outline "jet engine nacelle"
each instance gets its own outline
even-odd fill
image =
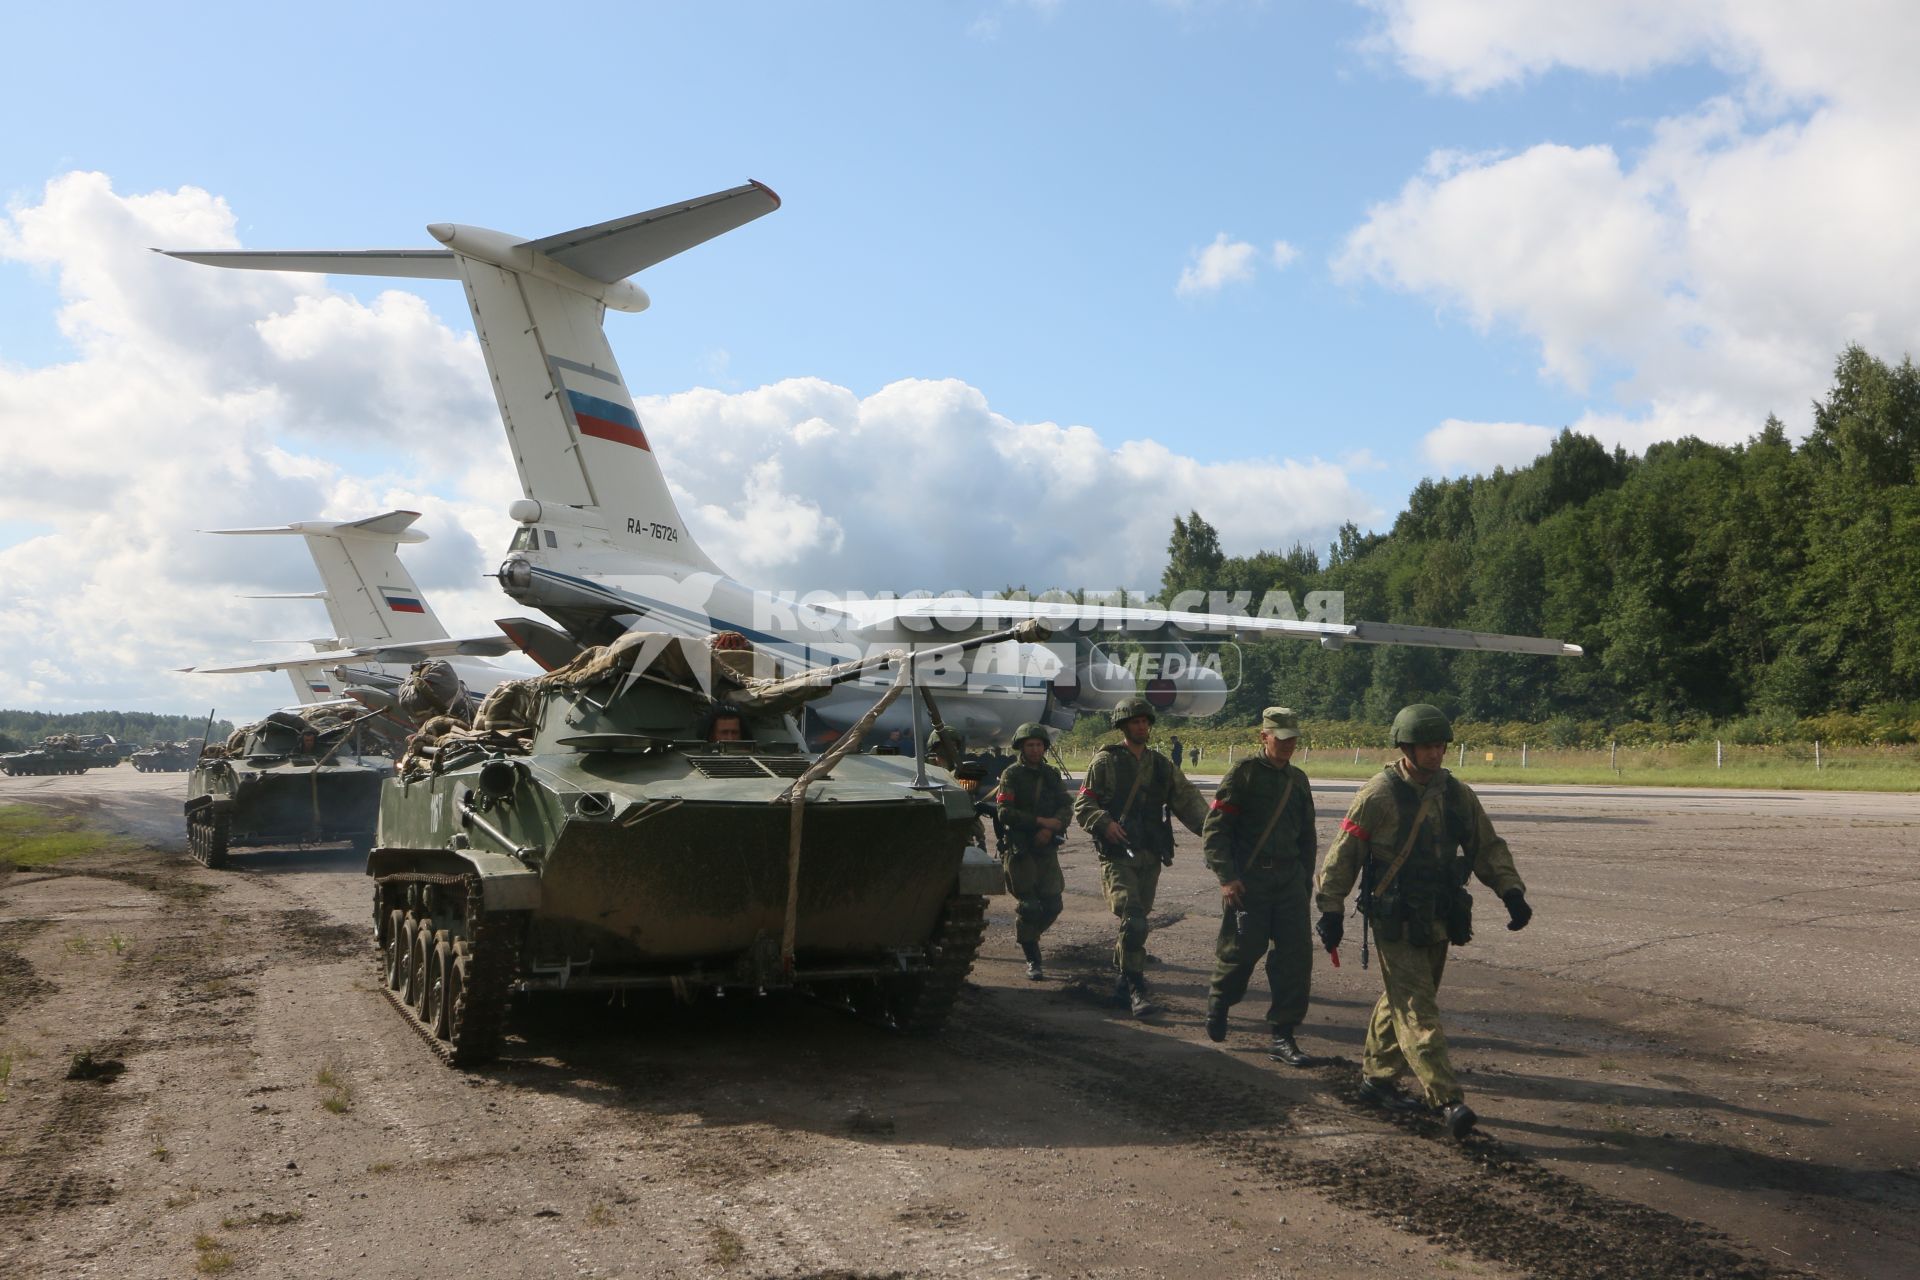
[[[1124,663],[1117,661],[1096,644],[1083,640],[1071,688],[1055,681],[1055,701],[1083,713],[1110,711],[1129,698],[1143,697],[1161,714],[1193,717],[1215,714],[1225,705],[1227,685],[1217,668],[1178,642],[1153,642]]]

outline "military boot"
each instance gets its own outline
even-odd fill
[[[1429,1110],[1424,1102],[1407,1097],[1390,1081],[1377,1081],[1363,1075],[1360,1083],[1359,1094],[1361,1100],[1399,1114],[1425,1113]]]
[[[1225,1038],[1228,1024],[1229,1006],[1223,1001],[1216,998],[1209,1000],[1205,1024],[1205,1032],[1208,1039],[1216,1043],[1222,1042]]]
[[[1295,1068],[1302,1068],[1314,1065],[1314,1060],[1300,1049],[1293,1038],[1294,1027],[1274,1027],[1269,1053],[1270,1059]]]
[[[1032,981],[1041,981],[1044,977],[1041,952],[1037,941],[1023,941],[1020,945],[1026,961],[1025,976]]]
[[[1158,1011],[1158,1007],[1152,999],[1144,976],[1136,973],[1129,973],[1123,976],[1128,995],[1128,1005],[1133,1016],[1144,1018]]]
[[[1477,1123],[1477,1114],[1462,1100],[1444,1108],[1442,1114],[1445,1126],[1450,1136],[1457,1140],[1463,1140]]]

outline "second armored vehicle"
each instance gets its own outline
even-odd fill
[[[185,807],[190,847],[195,859],[212,868],[224,867],[234,846],[264,847],[350,841],[363,848],[371,845],[381,782],[392,774],[392,762],[384,757],[359,755],[354,726],[334,720],[310,721],[291,711],[276,711],[262,721],[236,730],[223,747],[209,749],[193,764]]]
[[[191,769],[197,757],[197,748],[195,744],[184,742],[163,742],[135,752],[130,758],[133,767],[139,772],[183,772]]]
[[[73,735],[61,734],[47,737],[33,747],[23,751],[0,756],[0,771],[10,776],[34,775],[79,774],[101,765],[100,757]]]
[[[467,1065],[494,1057],[508,998],[527,991],[669,989],[681,994],[803,988],[906,1030],[933,1030],[946,1019],[982,938],[986,895],[1002,891],[998,864],[969,842],[976,818],[970,798],[943,773],[917,777],[914,760],[834,751],[817,758],[804,748],[793,711],[830,687],[818,679],[756,680],[750,653],[659,635],[633,633],[544,676],[499,687],[467,728],[415,749],[383,791],[377,843],[367,864],[388,994],[450,1064]]]

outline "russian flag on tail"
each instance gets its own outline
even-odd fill
[[[382,587],[381,592],[387,607],[390,611],[404,613],[424,614],[425,610],[421,601],[416,597],[395,590]]]
[[[563,410],[579,434],[651,451],[650,447],[625,386],[615,373],[558,357],[550,357],[550,365]]]

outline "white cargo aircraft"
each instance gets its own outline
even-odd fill
[[[1432,628],[955,596],[835,600],[782,598],[730,579],[696,544],[677,509],[602,327],[606,309],[639,313],[651,299],[629,276],[779,208],[779,198],[764,184],[753,182],[712,195],[537,239],[446,222],[426,228],[442,248],[344,251],[190,251],[170,256],[230,268],[459,280],[464,287],[525,495],[508,509],[520,527],[498,576],[508,595],[551,616],[581,643],[603,643],[635,625],[697,636],[724,629],[742,632],[791,672],[906,643],[946,643],[1033,616],[1072,636],[1067,646],[988,646],[937,695],[944,718],[975,740],[1005,740],[1022,720],[1069,724],[1074,710],[1106,708],[1135,693],[1134,672],[1111,662],[1093,637],[1112,630],[1188,641],[1298,637],[1333,647],[1355,642],[1577,657],[1580,647],[1554,640]],[[1195,664],[1177,678],[1149,681],[1148,700],[1174,714],[1206,715],[1224,706],[1225,685],[1217,669]],[[872,697],[851,691],[813,706],[832,727],[860,713]]]
[[[420,513],[397,510],[357,521],[302,521],[280,526],[207,530],[220,535],[303,537],[324,585],[320,592],[268,594],[249,598],[322,600],[336,636],[306,642],[319,652],[292,657],[190,668],[196,673],[217,674],[287,670],[301,704],[337,700],[355,689],[394,693],[414,662],[436,657],[448,659],[471,696],[482,697],[503,680],[524,675],[473,655],[496,655],[512,651],[512,641],[499,635],[462,640],[453,639],[398,556],[398,544],[424,542],[428,535],[412,527]]]

